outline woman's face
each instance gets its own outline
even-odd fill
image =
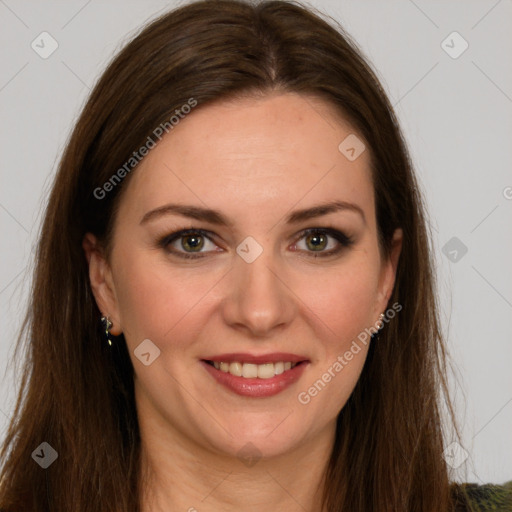
[[[399,235],[390,261],[380,259],[368,152],[355,144],[351,127],[330,114],[328,105],[315,98],[285,94],[196,108],[153,148],[129,178],[116,219],[112,250],[107,264],[97,251],[90,250],[91,280],[100,309],[114,321],[113,334],[124,333],[135,371],[135,392],[140,423],[215,453],[239,455],[248,449],[269,457],[289,452],[323,433],[333,433],[335,419],[355,387],[365,360],[369,345],[359,342],[357,354],[352,343],[367,328],[374,326],[385,309],[392,290],[400,244]],[[171,235],[182,230],[195,231],[174,239]]]

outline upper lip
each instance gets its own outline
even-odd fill
[[[309,361],[307,357],[300,355],[288,353],[272,353],[259,355],[255,355],[247,353],[227,353],[223,354],[217,355],[204,358],[205,361],[224,362],[239,362],[257,364],[281,362],[289,362],[296,363],[304,361]]]

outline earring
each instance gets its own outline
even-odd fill
[[[109,331],[110,329],[113,325],[111,321],[109,320],[108,316],[102,316],[101,318],[101,322],[103,327],[105,331],[105,336],[109,346],[112,346],[111,336]]]
[[[378,340],[380,334],[384,327],[384,321],[385,315],[381,313],[378,322],[380,321],[380,325],[376,332],[371,334],[371,340],[374,341]]]
[[[379,320],[381,324],[379,328],[378,327],[378,332],[379,332],[383,329],[385,324],[384,323],[385,314],[381,313],[379,319]]]

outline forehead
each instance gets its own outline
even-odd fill
[[[349,123],[333,112],[333,107],[316,98],[289,93],[260,98],[246,98],[197,107],[171,130],[133,171],[121,207],[140,217],[149,209],[171,202],[181,201],[224,210],[238,206],[246,211],[270,212],[289,208],[300,201],[303,208],[320,200],[343,200],[357,202],[364,209],[373,208],[373,188],[371,182],[369,151],[364,151],[352,162],[339,148],[341,142],[356,135]]]

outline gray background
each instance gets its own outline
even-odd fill
[[[510,66],[512,6],[511,0],[429,2],[425,0],[371,1],[317,0],[309,3],[341,22],[363,49],[382,81],[400,118],[428,204],[436,251],[444,328],[455,367],[451,382],[468,458],[453,473],[453,478],[466,481],[499,483],[512,479],[512,236],[512,70]],[[0,303],[2,323],[0,338],[0,435],[4,432],[13,407],[20,371],[8,363],[23,316],[30,279],[31,259],[45,199],[59,158],[73,124],[92,86],[113,54],[147,21],[179,4],[175,2],[78,1],[47,2],[0,0],[0,39],[2,65],[0,79],[1,138],[0,201]],[[30,45],[45,30],[59,43],[56,51],[46,59],[41,58]],[[457,59],[452,56],[463,48],[463,41],[448,35],[456,30],[470,46]],[[459,449],[451,459],[453,467],[463,453]]]

